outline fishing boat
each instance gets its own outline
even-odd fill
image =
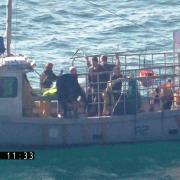
[[[180,74],[179,70],[180,62],[180,56],[177,51],[167,52],[135,53],[128,53],[120,52],[105,54],[108,58],[109,63],[113,64],[117,55],[120,60],[120,68],[123,75],[120,79],[122,83],[122,90],[123,98],[120,104],[121,113],[117,114],[109,113],[109,115],[103,115],[100,111],[100,107],[103,102],[97,101],[98,112],[94,116],[82,115],[80,113],[78,118],[64,118],[58,116],[58,103],[57,96],[43,96],[41,93],[31,94],[33,99],[33,108],[30,114],[24,113],[25,105],[27,98],[30,94],[26,88],[27,81],[26,76],[29,72],[34,72],[34,63],[24,56],[20,56],[12,55],[10,46],[11,44],[11,20],[12,0],[8,0],[7,29],[6,47],[4,46],[2,37],[0,40],[0,51],[1,55],[0,64],[0,148],[8,147],[33,148],[61,146],[87,145],[98,144],[132,143],[154,141],[180,140]],[[172,92],[170,108],[163,108],[163,99],[159,97],[159,108],[154,108],[153,99],[151,95],[158,87],[162,88],[167,82],[172,84],[168,87]],[[84,61],[84,57],[75,55],[72,58],[72,65],[77,67],[79,74],[79,78],[83,79],[85,92],[87,93],[88,75],[87,66],[80,66]],[[131,99],[131,103],[129,104],[126,97],[128,93],[130,80],[138,83],[135,90],[135,98]],[[50,104],[50,113],[46,114],[44,109],[41,106],[44,102]],[[140,98],[142,103],[138,104],[138,98]],[[89,56],[90,60],[94,55]],[[100,58],[100,54],[96,57]],[[99,95],[101,92],[97,92]]]

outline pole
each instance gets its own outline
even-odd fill
[[[10,48],[11,44],[11,32],[12,18],[12,0],[7,0],[7,8],[6,12],[7,16],[6,25],[6,42],[7,56],[10,56],[11,54],[11,46]]]

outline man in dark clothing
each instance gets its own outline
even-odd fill
[[[110,79],[110,75],[112,71],[115,66],[119,66],[120,65],[119,58],[118,54],[116,54],[116,60],[115,64],[108,64],[107,61],[107,56],[103,55],[100,58],[100,63],[98,63],[98,59],[95,55],[92,59],[92,65],[90,62],[88,58],[89,57],[85,57],[86,62],[88,67],[89,67],[89,74],[88,78],[90,86],[93,86],[94,84],[94,88],[96,91],[98,82],[100,87],[99,87],[101,91],[105,90],[106,86],[107,88],[107,83]],[[99,77],[99,82],[98,79],[98,75]]]
[[[138,90],[137,80],[135,79],[129,79],[128,82],[128,89],[126,94],[121,94],[121,95],[116,104],[113,110],[113,115],[132,114],[136,114],[138,111],[141,105],[141,99],[140,94]]]
[[[57,94],[58,102],[61,106],[63,110],[63,113],[65,118],[70,117],[72,116],[70,111],[72,111],[74,117],[76,117],[78,116],[77,111],[77,99],[80,95],[85,104],[86,104],[86,97],[84,92],[80,86],[78,82],[77,75],[78,74],[64,74],[58,77],[57,82]],[[71,70],[74,72],[75,70],[72,69],[70,70],[71,73]]]
[[[105,81],[103,79],[103,73],[102,75],[103,69],[99,63],[98,65],[98,58],[96,56],[92,58],[92,64],[89,68],[88,81],[88,98],[87,96],[88,102],[88,113],[90,116],[97,115],[98,109],[98,107],[100,107],[99,112],[101,115],[103,107],[102,104],[102,93],[105,87],[104,88],[104,83],[101,82]]]
[[[100,64],[103,70],[101,71],[103,72],[102,77],[102,82],[104,82],[102,85],[104,89],[107,87],[107,83],[110,79],[111,72],[112,72],[114,67],[116,66],[119,67],[119,57],[120,56],[116,55],[116,60],[115,64],[109,64],[107,61],[108,59],[106,55],[102,55],[100,58]]]
[[[116,102],[119,98],[121,94],[122,84],[122,80],[120,79],[124,77],[123,76],[120,72],[120,68],[117,66],[116,65],[113,69],[113,74],[111,78],[112,82],[112,93],[114,97],[114,101]]]
[[[45,67],[45,69],[42,74],[40,78],[40,85],[41,89],[46,88],[50,88],[52,86],[53,82],[57,80],[57,76],[54,74],[52,68],[53,70],[53,65],[52,63],[48,63]]]
[[[104,90],[102,85],[103,84],[99,83],[103,81],[102,71],[103,73],[103,67],[102,69],[101,65],[98,64],[98,59],[96,56],[92,58],[92,64],[89,68],[89,72],[88,76],[89,86],[93,88],[92,89],[96,92],[99,90],[100,91]]]

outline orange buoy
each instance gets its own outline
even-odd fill
[[[154,80],[155,79],[147,78],[145,77],[151,77],[155,76],[155,72],[154,74],[153,70],[146,69],[148,70],[140,70],[139,73],[139,77],[143,77],[142,78],[140,81],[142,85],[142,86],[147,87],[151,86],[153,84]]]
[[[174,94],[174,102],[175,106],[176,106],[180,105],[180,89],[177,89]]]

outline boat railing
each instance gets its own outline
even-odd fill
[[[171,110],[176,109],[180,109],[180,74],[174,73],[174,69],[180,66],[176,65],[166,66],[166,74],[162,67],[156,67],[157,71],[161,72],[161,74],[157,74],[154,76],[143,77],[135,76],[123,76],[117,80],[122,82],[122,86],[121,90],[117,90],[113,91],[114,90],[107,91],[107,86],[103,91],[100,87],[100,85],[106,83],[108,87],[108,85],[112,84],[113,80],[111,79],[107,82],[103,82],[97,81],[96,86],[97,84],[97,91],[89,91],[88,86],[89,86],[88,77],[87,79],[88,74],[82,73],[77,75],[80,77],[87,80],[87,82],[82,84],[85,90],[87,98],[89,96],[93,99],[89,99],[87,106],[96,109],[95,113],[91,114],[87,109],[88,116],[97,116],[95,117],[118,115],[113,113],[115,108],[118,102],[122,106],[123,106],[121,114],[117,114],[120,115],[128,115],[129,113],[126,108],[132,109],[134,110],[130,114],[134,113],[134,115],[145,112],[151,112],[153,108],[153,100],[152,95],[158,87],[162,87],[164,83],[166,83],[168,79],[171,79],[172,83],[173,100]],[[134,92],[134,97],[127,99],[126,95],[127,96],[129,92],[129,87],[128,83],[132,80],[136,82],[136,88]],[[34,101],[49,102],[53,102],[53,106],[57,101],[56,97],[35,97]],[[110,102],[114,100],[112,100],[113,93],[121,95],[121,100],[114,102]],[[144,86],[143,81],[149,82],[151,84],[148,86]],[[157,111],[163,112],[162,106],[163,105],[159,105],[159,109]],[[108,103],[109,112],[105,112],[104,107],[105,109]],[[159,102],[162,104],[162,100],[159,95]],[[105,99],[107,94],[108,96],[109,100]],[[141,101],[141,106],[137,103],[140,103],[137,101]],[[136,106],[131,107],[132,103]],[[101,75],[97,72],[97,76]],[[97,98],[95,102],[93,98]],[[168,71],[172,73],[167,73]],[[155,99],[158,100],[158,98]]]
[[[178,61],[177,54],[176,54],[172,52],[164,52],[144,53],[128,53],[128,54],[121,52],[116,52],[118,53],[105,54],[108,58],[108,63],[113,64],[114,64],[118,56],[118,58],[120,62],[121,69],[123,69],[125,70],[137,68],[137,69],[151,67],[155,65],[161,65],[166,66],[166,65],[178,63]],[[86,65],[86,61],[84,56],[74,56],[72,61],[72,65],[77,67],[79,69],[78,72],[82,72],[86,73],[88,70]],[[102,54],[98,54],[96,55],[90,55],[86,57],[91,61],[92,57],[96,56],[100,62],[100,58]]]
[[[126,110],[125,106],[127,106],[127,101],[133,101],[137,102],[138,96],[141,96],[141,99],[146,100],[149,105],[150,106],[151,100],[152,98],[150,94],[157,88],[159,87],[159,88],[164,84],[165,84],[168,79],[171,79],[173,85],[172,86],[172,92],[176,92],[180,87],[180,73],[176,72],[179,67],[180,67],[177,60],[173,60],[172,62],[164,63],[156,63],[156,65],[150,67],[142,68],[126,69],[121,69],[121,75],[122,73],[123,77],[117,79],[122,82],[122,90],[118,92],[123,95],[124,95],[124,101],[123,100],[124,106],[124,111]],[[102,107],[100,106],[104,106],[104,99],[102,98],[102,94],[103,94],[105,90],[102,91],[100,87],[102,83],[106,83],[108,82],[101,82],[99,76],[102,74],[109,73],[111,76],[113,72],[98,72],[100,73],[95,73],[93,74],[97,76],[97,82],[93,84],[89,84],[88,79],[88,73],[82,73],[78,75],[80,76],[84,76],[86,87],[85,85],[86,93],[87,94],[92,96],[96,96],[98,100],[95,102],[89,102],[89,105],[92,105],[97,106],[97,113],[96,115],[100,116],[104,115],[102,113]],[[131,100],[125,100],[126,99],[125,95],[127,94],[128,90],[128,83],[131,79],[137,82],[137,90],[135,98]],[[153,70],[154,74],[153,76],[139,77],[139,72],[143,70]],[[92,86],[91,85],[95,85],[97,86],[97,90],[93,92],[87,92],[88,86]],[[139,113],[145,111],[140,108],[136,106],[136,113]],[[147,87],[143,85],[143,81],[147,82],[152,83]],[[172,106],[174,106],[174,104],[178,104],[174,101],[174,99],[178,99],[174,97],[173,100]],[[111,77],[110,79],[111,80],[107,83],[112,83]],[[116,93],[112,89],[111,93]],[[110,108],[112,112],[113,107],[110,107]],[[149,107],[149,109],[152,108],[152,107]],[[126,114],[126,112],[123,113]],[[179,98],[179,93],[178,96]],[[164,109],[159,109],[162,110]]]
[[[134,109],[130,114],[136,114],[144,112],[151,112],[154,107],[152,95],[156,90],[157,88],[161,89],[166,82],[171,81],[171,88],[173,95],[172,99],[172,103],[171,110],[178,108],[180,109],[180,71],[179,72],[180,67],[179,62],[178,55],[173,53],[165,52],[166,53],[143,54],[144,58],[142,60],[142,54],[131,54],[127,55],[123,54],[119,55],[120,65],[120,74],[123,76],[117,79],[122,83],[122,87],[119,91],[111,89],[110,91],[107,91],[108,85],[111,85],[113,83],[112,76],[114,72],[109,72],[111,71],[92,73],[97,79],[93,84],[89,80],[89,71],[83,56],[81,57],[74,57],[73,65],[79,70],[78,79],[81,79],[81,85],[85,91],[87,98],[88,98],[87,111],[88,116],[96,116],[98,117],[106,115],[117,115],[112,113],[119,102],[121,107],[123,106],[121,114],[124,115],[129,114],[128,109]],[[133,93],[134,93],[133,97],[128,99],[127,97],[129,94],[130,88],[129,84],[130,80],[135,82],[134,89]],[[140,76],[140,72],[145,70],[146,71],[153,71],[153,76]],[[113,93],[119,93],[119,98],[122,98],[114,102],[109,102],[112,100],[111,97]],[[109,81],[101,81],[100,76],[107,73],[110,77]],[[162,111],[166,110],[162,108],[162,99],[159,93],[159,101],[160,103],[158,111],[164,112]],[[113,64],[115,59],[116,54],[111,54],[110,56]],[[94,114],[89,113],[89,107],[96,109]],[[108,103],[109,112],[107,113],[103,111]],[[139,62],[136,61],[135,56],[139,58]],[[105,88],[101,88],[104,83],[106,86]],[[110,99],[104,99],[106,95]],[[145,106],[148,106],[147,110],[145,110]],[[95,89],[91,88],[95,85]],[[130,57],[134,57],[131,60]],[[84,62],[84,66],[82,65]],[[151,57],[151,59],[148,58]],[[155,99],[158,100],[158,98]]]

